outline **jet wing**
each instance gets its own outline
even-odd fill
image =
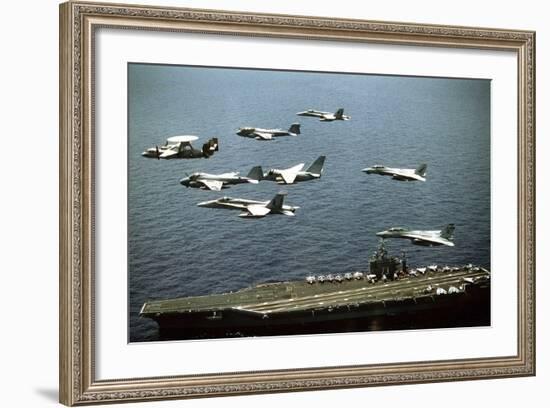
[[[178,152],[176,149],[168,149],[161,153],[159,157],[162,158],[166,159],[177,156]]]
[[[272,140],[273,135],[271,133],[259,132],[254,132],[254,135],[258,138],[262,140]]]
[[[296,178],[298,173],[303,169],[304,163],[302,163],[288,169],[282,170],[278,172],[280,176],[286,184],[293,184]]]
[[[239,172],[229,172],[227,173],[223,173],[218,175],[218,177],[222,178],[223,177],[228,178],[233,177],[237,177],[239,174]]]
[[[263,205],[250,205],[246,207],[246,212],[244,216],[261,217],[262,217],[268,214],[271,210],[265,206]]]
[[[324,114],[328,114],[330,112],[326,112],[314,110],[307,110],[309,111],[298,112],[297,115],[305,116],[320,117],[324,115]]]
[[[229,208],[233,208],[237,209],[246,210],[247,206],[241,203],[235,203],[225,202],[224,201],[223,206]]]
[[[405,234],[404,236],[410,239],[416,240],[423,241],[427,243],[431,243],[436,244],[449,246],[454,247],[455,245],[453,242],[442,237],[438,236],[428,236],[413,234]]]
[[[398,173],[394,173],[392,176],[393,179],[402,181],[415,180],[417,179],[408,175]]]
[[[203,184],[207,189],[215,191],[219,191],[221,190],[223,186],[223,182],[222,181],[214,180],[210,180],[198,179],[197,181]]]
[[[392,172],[392,178],[398,180],[404,181],[415,180],[419,180],[424,181],[424,177],[419,177],[418,175],[414,173],[414,170],[410,171],[407,171],[404,170],[400,171],[396,171]]]
[[[448,246],[453,247],[456,245],[451,241],[441,237],[436,237],[434,238],[430,238],[429,241],[432,242],[437,243]]]

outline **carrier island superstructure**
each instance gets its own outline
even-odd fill
[[[369,270],[323,275],[311,275],[302,280],[259,284],[233,292],[162,300],[149,300],[141,307],[140,316],[153,319],[158,323],[160,338],[204,338],[312,333],[478,326],[490,325],[490,270],[473,265],[453,266],[430,265],[410,269],[404,254],[400,257],[390,256],[382,240],[380,246],[369,259]]]

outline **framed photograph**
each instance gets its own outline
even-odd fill
[[[70,2],[60,5],[60,401],[67,405],[183,398],[535,375],[535,32],[525,31],[142,6]]]

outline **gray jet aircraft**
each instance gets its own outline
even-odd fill
[[[347,120],[351,119],[351,116],[345,115],[343,113],[345,109],[341,108],[334,113],[327,112],[310,109],[302,112],[298,112],[297,115],[299,116],[316,117],[321,118],[318,120],[322,121]]]
[[[289,216],[294,216],[295,211],[300,207],[294,206],[284,205],[285,192],[280,192],[270,201],[260,201],[237,198],[224,197],[214,200],[203,202],[196,204],[201,207],[230,209],[242,211],[239,215],[241,217],[261,218],[269,214],[283,214]]]
[[[279,170],[281,169],[271,169],[263,175],[263,179],[266,180],[275,181],[280,184],[292,184],[296,182],[306,181],[320,178],[322,174],[326,156],[320,156],[304,171],[302,171],[304,164],[302,163],[287,169]]]
[[[391,176],[393,179],[401,181],[426,181],[425,175],[426,177],[427,164],[422,164],[416,169],[403,169],[391,168],[380,165],[377,165],[367,168],[361,170],[367,174],[377,174],[387,176]]]
[[[430,231],[416,230],[409,230],[405,228],[395,227],[389,229],[385,231],[379,232],[376,235],[384,239],[389,238],[402,238],[411,240],[412,244],[423,246],[438,246],[443,245],[452,247],[455,245],[452,241],[454,237],[455,224],[449,224],[442,230],[434,230]]]
[[[300,134],[300,123],[293,123],[288,130],[278,129],[266,129],[250,127],[243,127],[238,129],[236,133],[237,135],[250,138],[253,138],[257,140],[273,140],[274,137],[289,136],[296,136]]]
[[[238,172],[232,172],[220,174],[213,174],[198,172],[192,174],[180,180],[180,184],[181,184],[187,187],[207,189],[210,190],[219,191],[223,188],[227,188],[232,185],[247,183],[257,184],[262,178],[263,174],[260,165],[252,168],[246,177],[240,176]]]
[[[143,152],[142,156],[150,158],[165,159],[177,159],[208,158],[214,154],[214,152],[219,150],[217,138],[213,138],[203,144],[202,150],[194,149],[191,143],[199,138],[197,136],[189,135],[183,135],[181,136],[174,136],[167,139],[165,145],[152,147]]]

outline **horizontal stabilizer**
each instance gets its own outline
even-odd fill
[[[218,140],[217,138],[213,138],[203,144],[202,150],[204,157],[208,158],[214,154],[214,152],[219,150],[218,144]]]

